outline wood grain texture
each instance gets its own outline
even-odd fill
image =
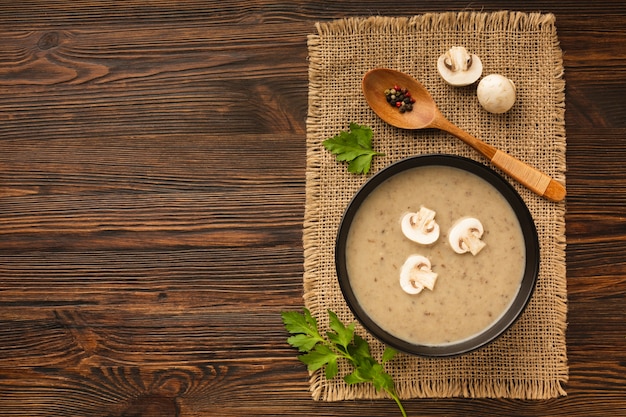
[[[308,391],[307,372],[285,340],[279,311],[301,308],[303,260],[301,239],[304,201],[308,69],[306,39],[316,21],[374,14],[408,16],[430,11],[509,9],[554,12],[564,57],[566,85],[567,177],[568,352],[570,371],[567,397],[546,401],[487,399],[406,400],[409,416],[626,416],[626,221],[626,49],[626,4],[617,1],[505,3],[491,0],[475,5],[460,1],[386,2],[379,0],[339,1],[100,1],[29,1],[0,5],[0,195],[0,408],[5,416],[199,417],[214,416],[384,416],[398,413],[392,401],[313,402]]]

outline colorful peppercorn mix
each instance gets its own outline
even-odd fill
[[[401,113],[412,111],[415,99],[411,97],[410,91],[395,84],[394,86],[384,91],[387,101],[391,106],[398,108]]]

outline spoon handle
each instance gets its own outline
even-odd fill
[[[544,173],[534,168],[506,153],[478,139],[446,120],[439,119],[438,123],[434,123],[434,127],[441,129],[457,137],[476,150],[491,161],[491,163],[535,193],[557,203],[565,198],[566,191],[564,186]]]
[[[506,153],[500,150],[496,150],[495,154],[491,159],[491,163],[499,168],[506,173],[537,194],[555,202],[561,201],[565,198],[566,192],[565,187],[553,179],[549,176]]]

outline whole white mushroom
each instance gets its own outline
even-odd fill
[[[511,109],[516,99],[516,88],[514,83],[509,79],[499,74],[490,74],[482,79],[479,83],[477,89],[477,96],[480,103],[484,109],[492,113],[504,113]]]

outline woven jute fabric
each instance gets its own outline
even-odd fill
[[[441,153],[465,156],[489,165],[489,161],[449,134],[433,130],[410,131],[394,128],[381,121],[368,106],[361,91],[361,79],[367,71],[377,67],[387,67],[408,73],[422,82],[430,92],[441,111],[449,120],[470,133],[524,161],[565,183],[566,161],[565,111],[562,55],[552,14],[501,11],[494,13],[464,12],[432,13],[406,18],[384,17],[356,17],[315,24],[317,31],[308,36],[309,64],[309,103],[307,127],[306,205],[303,237],[304,251],[304,303],[318,319],[321,328],[328,328],[328,309],[333,310],[343,322],[356,322],[341,293],[335,272],[334,251],[337,230],[344,210],[361,185],[376,172],[396,161],[413,155]],[[567,307],[565,252],[565,202],[555,203],[537,196],[503,174],[516,188],[528,206],[535,221],[540,241],[541,261],[537,287],[527,309],[513,327],[493,343],[471,353],[451,358],[425,358],[401,353],[387,365],[401,398],[436,397],[490,397],[544,399],[564,395],[568,374],[565,336]],[[476,85],[458,88],[447,85],[437,72],[436,61],[449,47],[462,45],[482,59],[485,74],[501,73],[516,82],[517,100],[512,110],[504,114],[491,114],[482,109],[476,97]],[[373,127],[373,148],[386,155],[374,157],[370,173],[366,176],[351,174],[322,145],[323,140],[347,129],[350,122]],[[384,397],[369,384],[348,385],[339,377],[327,381],[322,371],[311,374],[310,387],[314,399],[330,401]],[[381,358],[384,346],[357,324],[357,332],[370,342],[373,356]],[[339,373],[349,373],[346,365]]]

